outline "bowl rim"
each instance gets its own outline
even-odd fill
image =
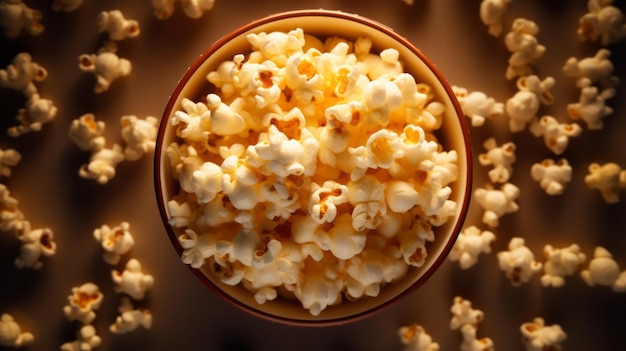
[[[453,107],[458,118],[463,136],[462,144],[465,148],[466,178],[461,180],[465,182],[465,191],[461,194],[462,202],[458,217],[449,237],[443,246],[441,252],[423,274],[414,282],[396,295],[380,304],[352,314],[332,319],[317,319],[304,320],[273,314],[260,310],[233,297],[217,286],[199,269],[194,268],[187,264],[185,265],[207,288],[234,307],[251,315],[261,319],[291,326],[316,327],[338,326],[358,321],[384,310],[404,299],[430,279],[447,257],[455,242],[464,224],[469,208],[473,178],[473,165],[472,146],[468,123],[451,86],[436,65],[418,48],[410,40],[394,31],[391,27],[367,17],[339,10],[317,9],[305,9],[279,12],[256,19],[238,27],[219,38],[205,50],[201,54],[186,70],[177,83],[169,97],[160,121],[157,135],[154,156],[154,185],[159,212],[170,241],[179,257],[184,252],[177,235],[169,223],[161,178],[163,144],[158,141],[163,140],[168,122],[175,104],[184,87],[194,75],[196,71],[213,53],[230,40],[258,27],[277,20],[309,16],[330,17],[359,23],[387,35],[414,54],[426,65],[441,84]]]

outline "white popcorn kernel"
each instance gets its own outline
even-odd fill
[[[522,335],[522,343],[524,344],[526,351],[560,350],[561,348],[561,343],[565,341],[567,337],[566,333],[562,330],[561,326],[557,324],[546,326],[543,318],[538,317],[533,319],[533,321],[524,323],[520,326],[520,331]]]
[[[13,149],[4,149],[0,148],[0,176],[10,177],[12,172],[12,168],[16,166],[20,162],[21,158],[21,154],[17,151]]]
[[[149,310],[138,310],[133,307],[131,299],[127,297],[122,297],[120,305],[118,309],[120,315],[117,316],[114,323],[110,325],[109,330],[115,334],[124,334],[132,331],[141,326],[147,329],[150,329],[152,324],[152,316]]]
[[[142,272],[142,267],[139,261],[133,258],[128,261],[123,272],[120,272],[116,270],[112,270],[111,275],[117,293],[124,293],[136,300],[143,299],[147,290],[153,286],[154,282],[153,276]]]
[[[617,262],[613,258],[612,254],[608,250],[601,246],[597,246],[594,251],[594,257],[589,262],[588,268],[581,271],[580,275],[584,282],[590,286],[598,285],[611,287],[614,291],[619,292],[626,291],[623,288],[621,279],[620,268]]]
[[[30,97],[38,91],[34,83],[44,81],[48,74],[46,69],[40,65],[32,61],[32,58],[30,54],[26,52],[21,52],[16,55],[6,69],[0,70],[0,86],[22,92],[26,97]]]
[[[535,93],[525,90],[521,90],[507,100],[505,105],[506,113],[509,118],[509,130],[512,132],[519,132],[525,129],[528,123],[537,118],[537,112],[539,111],[540,103]]]
[[[484,25],[488,26],[488,31],[490,35],[497,37],[502,33],[503,27],[502,18],[507,9],[508,5],[512,0],[482,0],[479,11],[480,18]]]
[[[116,168],[118,164],[125,160],[125,159],[122,147],[118,144],[114,144],[112,148],[103,148],[92,153],[90,157],[89,162],[81,166],[79,170],[79,176],[86,179],[94,179],[100,184],[106,184],[116,175]]]
[[[416,267],[420,267],[424,264],[428,254],[426,247],[426,242],[432,242],[434,239],[434,233],[430,224],[422,220],[418,217],[413,219],[413,222],[410,228],[405,230],[400,233],[398,238],[399,242],[399,252],[407,265]]]
[[[377,79],[370,82],[364,87],[363,96],[363,102],[367,112],[367,117],[377,124],[386,127],[390,120],[392,111],[398,107],[402,101],[402,93],[395,83],[381,79]]]
[[[0,183],[0,231],[19,233],[24,227],[26,224],[27,229],[30,230],[30,226],[28,222],[24,220],[24,216],[18,206],[18,200],[12,197],[8,188],[4,184]]]
[[[487,119],[495,119],[501,117],[504,113],[504,104],[501,102],[496,102],[494,98],[488,97],[485,93],[478,91],[469,92],[464,88],[456,86],[452,86],[453,91],[458,101],[465,116],[469,118],[473,127],[481,127]]]
[[[130,251],[134,245],[134,239],[130,231],[130,224],[127,222],[121,222],[119,225],[112,228],[107,225],[104,225],[99,228],[96,228],[93,232],[94,238],[100,243],[103,250],[102,256],[105,262],[109,264],[114,265],[118,263],[122,255],[123,255]]]
[[[239,134],[247,127],[242,116],[221,101],[221,98],[215,94],[209,94],[207,97],[207,106],[210,111],[210,115],[211,131],[219,135],[224,136]]]
[[[490,244],[497,238],[493,232],[487,230],[483,231],[475,226],[469,226],[461,231],[448,257],[452,261],[458,261],[461,269],[465,270],[468,269],[477,263],[479,255],[485,253],[490,253],[491,249]]]
[[[304,270],[311,273],[302,276],[295,285],[294,294],[301,302],[303,307],[308,310],[313,316],[317,316],[325,309],[329,306],[335,305],[341,301],[341,292],[344,288],[344,284],[342,280],[338,278],[336,259],[326,255],[319,261],[307,261],[306,265],[310,266],[309,268],[305,267]]]
[[[95,283],[86,283],[82,285],[71,289],[72,294],[67,297],[69,304],[63,307],[63,311],[67,319],[70,321],[76,320],[84,324],[89,324],[94,320],[96,316],[95,312],[100,306],[104,297]]]
[[[337,206],[348,202],[348,186],[330,180],[325,182],[320,186],[316,183],[312,183],[311,188],[311,194],[309,202],[309,211],[312,217],[317,223],[333,222],[337,214]]]
[[[105,146],[105,141],[104,132],[106,125],[104,121],[96,121],[94,113],[87,113],[72,121],[68,133],[69,138],[81,149],[87,151],[97,151],[101,149]]]
[[[135,20],[125,18],[123,13],[119,10],[114,10],[110,11],[101,11],[98,16],[97,21],[98,32],[107,32],[110,39],[118,41],[128,38],[132,38],[137,37],[140,33],[139,23]]]
[[[28,332],[23,332],[21,326],[14,320],[13,316],[7,313],[3,313],[0,317],[0,346],[18,348],[29,345],[34,341],[34,337],[32,333]]]
[[[283,32],[257,33],[252,33],[247,36],[247,40],[251,45],[253,50],[260,52],[263,57],[273,61],[278,64],[284,65],[288,56],[296,52],[301,51],[304,44],[304,33],[302,29],[298,28],[285,33]]]
[[[44,29],[44,27],[41,22],[43,16],[40,11],[29,7],[20,0],[13,0],[9,1],[4,1],[0,2],[0,25],[4,30],[5,36],[9,38],[15,38],[19,36],[23,30],[32,35],[38,35],[42,33]]]
[[[362,251],[365,247],[366,235],[365,231],[356,230],[353,226],[352,217],[349,213],[342,213],[333,223],[333,227],[327,232],[328,240],[328,244],[319,246],[328,246],[333,255],[338,258],[346,261]],[[319,240],[324,240],[324,238],[320,238]]]
[[[579,20],[577,33],[579,38],[583,41],[600,41],[602,45],[606,46],[617,42],[626,37],[626,25],[622,11],[618,7],[612,6],[613,0],[588,0],[588,13],[584,14]]]
[[[93,350],[98,347],[101,343],[101,339],[96,333],[95,329],[92,325],[88,324],[82,326],[77,333],[77,339],[73,341],[64,343],[60,347],[60,351],[88,351]]]
[[[531,20],[520,18],[516,18],[513,22],[510,32],[505,36],[504,42],[508,50],[512,53],[508,61],[508,67],[505,75],[507,79],[512,79],[518,76],[526,76],[532,74],[532,66],[538,59],[542,57],[546,50],[545,46],[540,45],[536,37],[539,31],[538,25]]]
[[[535,94],[541,103],[545,105],[551,105],[554,101],[553,95],[551,91],[553,88],[556,82],[554,78],[549,76],[541,80],[537,75],[531,75],[519,77],[516,83],[517,86],[520,91],[529,91]]]
[[[52,9],[55,11],[72,12],[76,10],[82,5],[83,1],[84,0],[53,0],[52,3]]]
[[[150,0],[153,8],[153,12],[156,18],[163,20],[171,17],[174,11],[176,2],[180,2],[183,11],[187,17],[195,19],[201,18],[205,12],[211,10],[214,4],[214,0]]]
[[[402,65],[398,59],[398,54],[397,50],[391,48],[381,51],[380,54],[369,53],[361,58],[364,68],[364,73],[372,80],[384,79],[396,76],[403,72]]]
[[[487,152],[479,155],[478,158],[480,164],[484,166],[493,166],[491,170],[489,170],[488,175],[492,183],[507,183],[513,171],[512,165],[516,159],[515,153],[516,149],[516,145],[512,142],[507,142],[498,147],[495,138],[488,138],[483,144]]]
[[[566,159],[561,159],[557,161],[550,159],[544,159],[542,162],[533,164],[531,168],[531,177],[538,182],[542,189],[549,195],[558,195],[562,194],[566,186],[572,179],[572,168]]]
[[[145,154],[151,152],[155,149],[157,132],[158,119],[149,115],[145,119],[141,119],[133,115],[127,115],[120,118],[121,128],[121,132],[122,138],[126,144],[124,151],[125,159],[129,161],[133,161],[139,159]]]
[[[476,335],[477,329],[474,325],[464,324],[460,329],[462,336],[463,340],[460,346],[460,351],[494,351],[494,345],[492,339],[485,337],[478,339]]]
[[[398,330],[398,334],[401,342],[404,347],[403,350],[406,351],[439,351],[439,344],[433,341],[431,336],[427,334],[423,327],[417,324],[410,324],[412,325],[400,327]]]
[[[483,311],[476,309],[472,309],[472,302],[459,296],[456,296],[453,300],[453,304],[450,309],[452,316],[450,323],[450,329],[453,330],[459,329],[465,325],[469,325],[475,327],[483,321],[484,315]]]
[[[192,187],[199,203],[207,203],[216,198],[217,194],[221,192],[223,188],[222,187],[223,175],[221,167],[211,162],[204,162],[200,168],[192,173]]]
[[[194,268],[200,268],[204,263],[206,258],[210,257],[216,253],[216,238],[208,234],[197,235],[196,232],[190,229],[186,229],[184,234],[182,234],[178,237],[178,241],[183,249],[184,250],[181,256],[183,263],[187,264]]]
[[[153,8],[153,13],[156,18],[163,20],[169,18],[173,14],[176,0],[151,0],[151,4]]]
[[[499,218],[508,213],[512,213],[517,211],[519,207],[515,200],[519,197],[520,191],[518,187],[510,183],[506,183],[499,189],[495,189],[489,185],[484,188],[477,188],[474,193],[475,198],[477,203],[483,208],[484,212],[482,219],[483,223],[488,224],[491,228],[498,227],[499,223]]]
[[[396,159],[403,157],[405,153],[402,147],[402,143],[395,132],[385,129],[381,129],[369,136],[365,145],[359,146],[355,148],[349,148],[349,152],[354,160],[356,166],[351,175],[351,180],[358,180],[365,172],[368,168],[375,169],[381,168],[384,169],[390,169],[393,165]]]
[[[366,229],[375,229],[380,221],[380,217],[387,213],[387,206],[385,202],[384,191],[385,185],[372,176],[365,175],[357,181],[348,183],[349,195],[349,201],[354,207],[352,213],[353,227],[358,231]]]
[[[623,170],[618,164],[611,162],[603,164],[595,163],[590,164],[588,168],[588,173],[585,177],[585,183],[588,188],[599,190],[604,200],[610,204],[616,203],[620,201],[620,192],[624,189],[626,189],[626,170]]]
[[[385,197],[388,208],[395,212],[400,213],[408,211],[416,205],[418,201],[418,192],[412,185],[404,181],[396,180],[387,183],[385,189]]]
[[[614,66],[610,59],[611,51],[605,48],[600,48],[595,55],[590,57],[586,57],[580,60],[575,57],[570,57],[565,63],[562,69],[566,76],[574,78],[577,87],[582,88],[593,85],[597,85],[603,89],[611,89],[615,87],[619,84],[619,77],[613,76]]]
[[[606,100],[614,95],[614,91],[611,89],[607,89],[600,92],[598,88],[594,86],[587,86],[582,88],[578,102],[567,104],[567,112],[571,119],[576,120],[581,120],[586,123],[587,128],[591,130],[598,130],[603,128],[603,118],[613,113],[613,108],[606,105]]]
[[[508,244],[508,250],[498,252],[497,256],[500,269],[505,272],[507,277],[513,286],[518,286],[529,281],[532,276],[542,268],[542,263],[534,260],[534,255],[530,249],[525,246],[525,240],[520,237],[513,237]]]
[[[48,99],[40,98],[39,94],[36,93],[31,95],[26,104],[25,108],[20,109],[16,118],[19,123],[18,125],[10,127],[7,131],[10,136],[16,137],[26,133],[40,131],[42,128],[43,124],[50,122],[55,118],[57,112],[57,108],[52,101]]]
[[[19,268],[23,268],[40,269],[43,265],[40,259],[42,256],[47,257],[53,256],[56,252],[57,246],[53,239],[53,233],[51,229],[47,228],[30,230],[30,225],[26,225],[19,233],[18,237],[21,243],[19,255],[14,262],[15,266]]]
[[[578,270],[580,266],[586,259],[585,253],[580,252],[580,248],[577,244],[573,244],[563,248],[555,248],[551,245],[544,245],[544,255],[547,261],[543,264],[544,270],[544,274],[540,277],[541,284],[545,287],[560,287],[564,285],[565,281],[564,277],[572,275]]]
[[[119,78],[127,76],[132,72],[132,65],[130,61],[120,57],[116,54],[117,46],[114,41],[108,41],[94,54],[83,54],[79,56],[79,67],[82,71],[90,73],[94,75],[96,79],[94,90],[97,94],[102,93],[108,90],[112,82]]]
[[[576,123],[561,123],[554,117],[547,115],[535,121],[531,124],[529,129],[534,136],[539,137],[543,137],[546,147],[556,155],[562,154],[568,147],[570,138],[579,136],[583,129]]]

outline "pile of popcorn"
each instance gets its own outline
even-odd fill
[[[227,285],[240,284],[251,291],[258,303],[276,299],[279,290],[294,295],[313,316],[344,298],[349,300],[378,295],[381,286],[401,279],[410,267],[421,267],[426,260],[428,242],[434,241],[436,229],[455,215],[457,205],[450,197],[458,173],[456,150],[443,150],[435,135],[442,123],[444,105],[435,100],[431,87],[405,72],[397,50],[387,49],[373,54],[371,39],[364,37],[351,41],[335,37],[322,41],[304,33],[301,28],[287,32],[253,33],[246,37],[253,51],[246,56],[238,54],[208,74],[207,80],[216,90],[198,103],[183,97],[182,109],[174,112],[170,121],[178,139],[166,147],[173,175],[180,185],[180,193],[167,202],[171,225],[185,233],[179,236],[184,262],[196,268],[206,265]]]

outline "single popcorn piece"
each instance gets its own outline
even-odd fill
[[[96,78],[96,82],[94,88],[94,92],[98,94],[108,90],[112,82],[119,78],[127,76],[132,72],[132,65],[130,61],[120,57],[116,54],[117,46],[114,41],[109,40],[94,54],[83,54],[78,57],[80,70],[93,74]]]
[[[479,127],[483,125],[486,119],[496,119],[500,117],[504,114],[504,104],[501,102],[496,102],[494,98],[488,97],[485,93],[478,91],[469,92],[464,88],[456,86],[451,86],[464,114],[470,119],[472,127]]]
[[[73,341],[62,344],[60,348],[61,351],[88,351],[93,350],[98,347],[101,343],[101,339],[96,333],[96,331],[93,325],[88,324],[82,326],[77,333],[77,339]]]
[[[23,268],[40,269],[43,265],[40,259],[42,256],[47,257],[53,256],[56,252],[57,246],[53,239],[53,233],[51,229],[47,228],[30,230],[30,223],[24,221],[17,235],[21,243],[19,255],[15,260],[14,263],[17,268]]]
[[[508,251],[504,251],[498,252],[497,256],[500,269],[505,272],[507,277],[513,286],[520,286],[524,283],[528,282],[534,274],[541,270],[542,266],[541,262],[535,261],[534,255],[526,245],[525,247],[525,240],[520,237],[513,237],[508,244]]]
[[[572,168],[567,160],[563,158],[557,161],[550,159],[545,159],[539,163],[534,163],[531,167],[531,177],[538,182],[542,189],[549,195],[558,195],[562,194],[566,186],[572,179]]]
[[[521,91],[529,91],[535,94],[540,102],[545,105],[551,105],[554,101],[552,90],[556,82],[553,77],[549,76],[541,80],[537,75],[532,74],[517,78],[516,84],[517,88]]]
[[[612,254],[608,250],[601,246],[597,246],[594,251],[594,257],[589,262],[588,268],[581,271],[580,275],[584,282],[590,286],[598,285],[611,287],[614,292],[626,292],[626,272],[620,272],[620,268],[617,262],[613,258]]]
[[[30,54],[26,52],[21,52],[14,57],[11,64],[5,69],[0,70],[0,86],[22,92],[27,98],[28,98],[37,93],[36,82],[40,82],[46,79],[48,74],[46,69],[32,60],[32,58]]]
[[[506,113],[509,118],[509,130],[512,132],[519,132],[525,129],[527,125],[537,118],[537,113],[539,110],[540,102],[536,95],[533,92],[525,90],[521,90],[506,101],[505,106]]]
[[[95,152],[104,148],[106,141],[104,136],[104,132],[106,125],[104,121],[97,121],[93,113],[87,113],[72,121],[68,133],[69,138],[82,150]]]
[[[576,123],[561,123],[554,117],[547,115],[533,122],[529,128],[532,134],[536,137],[543,137],[546,147],[556,155],[562,154],[568,147],[570,138],[579,136],[583,129]]]
[[[111,11],[103,11],[99,13],[97,20],[98,32],[108,32],[108,37],[112,40],[119,41],[128,38],[136,38],[140,33],[139,23],[135,20],[125,18],[123,13],[119,10],[113,10]]]
[[[29,7],[20,0],[5,0],[0,3],[0,25],[4,30],[5,36],[9,38],[17,38],[22,32],[24,30],[30,34],[35,36],[43,33],[44,27],[41,22],[43,16],[40,11]]]
[[[565,341],[567,337],[566,333],[562,330],[561,326],[557,324],[546,326],[543,318],[538,317],[533,319],[533,321],[524,323],[520,327],[520,331],[522,335],[522,343],[524,344],[526,351],[561,350],[561,343]]]
[[[510,183],[505,183],[498,189],[493,188],[493,186],[489,184],[483,188],[477,188],[474,193],[475,198],[477,203],[483,208],[484,212],[482,219],[483,222],[492,228],[499,227],[499,218],[508,213],[518,212],[519,207],[515,200],[519,197],[520,191],[518,187]]]
[[[544,287],[560,287],[564,285],[565,281],[564,277],[569,276],[574,274],[586,260],[586,255],[580,251],[580,247],[576,244],[571,245],[563,248],[555,248],[551,245],[544,245],[544,255],[547,261],[543,264],[544,272],[540,279],[541,283]]]
[[[52,101],[48,99],[40,98],[39,94],[36,93],[31,95],[26,104],[25,108],[20,109],[16,118],[19,123],[18,125],[10,127],[7,131],[11,137],[17,137],[25,133],[41,131],[43,125],[53,120],[56,116],[57,112],[57,108]]]
[[[614,95],[614,90],[610,89],[606,89],[600,92],[598,88],[594,86],[585,86],[581,90],[579,101],[575,103],[571,103],[567,105],[567,112],[571,119],[576,120],[581,120],[586,123],[587,128],[591,130],[599,130],[603,128],[603,118],[613,113],[613,108],[606,105],[606,100],[610,98]]]
[[[69,304],[63,307],[63,311],[68,321],[72,321],[76,320],[84,324],[90,324],[95,319],[96,315],[95,311],[98,310],[102,302],[104,296],[101,292],[96,284],[89,282],[80,286],[71,288],[71,294],[67,297]]]
[[[456,330],[466,325],[476,327],[480,323],[481,323],[484,317],[484,313],[480,310],[472,308],[472,304],[471,301],[465,299],[457,295],[453,300],[453,304],[450,310],[453,316],[450,322],[450,330]]]
[[[614,65],[610,59],[611,51],[605,48],[600,48],[594,56],[584,58],[579,60],[575,57],[570,57],[565,63],[562,69],[566,76],[570,77],[575,79],[576,86],[580,88],[596,85],[603,90],[610,89],[615,93],[614,89],[620,82],[619,77],[613,75]]]
[[[72,12],[76,10],[83,4],[83,0],[53,0],[52,3],[52,9],[55,11]]]
[[[488,27],[489,34],[498,37],[503,32],[503,27],[502,18],[507,9],[508,5],[512,0],[482,0],[479,12],[480,18],[484,25]]]
[[[474,325],[466,324],[460,328],[463,340],[460,346],[460,351],[495,351],[494,344],[491,338],[485,337],[479,339],[476,335],[477,329]]]
[[[618,8],[612,5],[614,0],[589,0],[587,6],[589,11],[579,19],[577,34],[582,41],[599,41],[604,46],[610,45],[619,41],[626,37],[626,25],[622,11]]]
[[[109,329],[112,333],[119,334],[124,334],[132,331],[141,326],[147,329],[150,329],[152,324],[152,314],[147,310],[142,310],[134,309],[131,299],[127,297],[122,297],[119,309],[120,314],[116,318],[115,323],[110,325]]]
[[[0,317],[0,346],[18,348],[29,345],[34,341],[34,337],[32,333],[28,332],[23,332],[21,326],[14,320],[13,316],[7,313],[3,313]]]
[[[112,148],[102,148],[92,153],[90,157],[89,162],[81,166],[79,170],[79,176],[86,179],[94,179],[100,184],[106,184],[112,179],[113,179],[116,173],[116,168],[118,164],[125,160],[125,158],[122,147],[118,144],[114,144]]]
[[[513,171],[512,165],[516,159],[515,153],[516,149],[516,145],[512,142],[507,142],[498,147],[495,138],[488,138],[483,144],[487,152],[479,155],[478,158],[480,164],[484,166],[493,166],[491,170],[489,170],[488,175],[492,183],[507,183]]]
[[[118,293],[124,293],[136,300],[140,300],[143,299],[147,291],[153,286],[154,282],[153,276],[142,272],[142,267],[140,263],[137,259],[132,258],[127,263],[123,272],[120,272],[116,270],[112,270],[111,276],[115,286],[115,291]]]
[[[8,188],[4,184],[0,183],[0,231],[19,234],[26,223],[30,229],[29,223],[24,220],[24,215],[18,205],[18,200],[12,197]]]
[[[155,17],[162,20],[171,17],[174,11],[176,2],[180,3],[184,13],[190,18],[197,19],[201,17],[205,12],[210,10],[213,8],[215,0],[151,0],[153,10]]]
[[[623,170],[618,164],[611,162],[603,164],[595,163],[591,163],[588,168],[588,174],[586,175],[584,180],[586,185],[591,189],[595,189],[599,190],[604,200],[610,204],[616,203],[620,201],[620,192],[624,189],[626,189],[626,170]]]
[[[101,226],[93,231],[93,234],[96,240],[100,243],[103,250],[102,257],[109,264],[114,265],[118,263],[122,255],[123,255],[130,251],[134,245],[134,239],[130,231],[130,224],[127,222],[121,222],[119,225],[112,228],[106,225]]]
[[[493,232],[487,230],[483,231],[475,226],[469,226],[461,231],[453,247],[448,256],[451,261],[458,261],[462,270],[468,269],[477,263],[479,255],[485,253],[490,253],[491,249],[490,244],[497,238]]]
[[[121,131],[122,137],[126,145],[124,151],[125,159],[129,161],[137,160],[147,153],[154,151],[156,143],[156,140],[158,119],[149,115],[145,119],[141,119],[133,115],[128,115],[126,116],[122,116],[120,122],[122,127]]]
[[[539,28],[537,24],[531,20],[523,18],[516,18],[513,22],[510,32],[506,34],[504,41],[508,50],[512,53],[508,61],[508,67],[505,75],[507,79],[512,79],[518,76],[526,76],[533,73],[532,65],[545,54],[546,48],[538,42],[536,36],[539,32]]]
[[[433,341],[431,336],[427,334],[423,327],[417,324],[412,324],[412,325],[400,327],[398,330],[398,334],[400,338],[402,345],[404,346],[403,351],[439,351],[439,344]]]
[[[12,168],[18,164],[21,159],[21,154],[17,151],[13,149],[4,149],[0,148],[0,176],[10,177],[12,172]]]

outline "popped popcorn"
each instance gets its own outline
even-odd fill
[[[130,231],[130,223],[123,221],[119,225],[112,228],[107,225],[104,225],[99,228],[96,228],[93,232],[95,239],[100,243],[103,250],[102,256],[105,262],[109,264],[114,265],[118,263],[122,255],[130,251],[134,245],[134,239]]]
[[[94,54],[83,54],[78,57],[80,70],[94,74],[96,81],[94,88],[95,93],[102,93],[108,90],[112,82],[119,78],[127,76],[132,72],[132,65],[130,61],[124,58],[120,58],[116,53],[117,49],[117,45],[114,41],[109,40]]]
[[[474,325],[466,324],[460,328],[463,338],[463,340],[460,346],[460,351],[495,351],[494,344],[491,338],[485,337],[478,339],[476,335],[477,329]]]
[[[122,137],[125,142],[124,154],[126,160],[131,161],[137,160],[145,154],[153,151],[155,147],[155,143],[157,132],[158,119],[149,115],[145,119],[141,119],[133,115],[125,115],[127,116],[122,116],[120,122],[122,127],[121,131]]]
[[[539,99],[533,92],[526,90],[520,90],[511,97],[505,102],[505,111],[509,118],[509,130],[512,132],[519,132],[525,129],[527,125],[537,118],[537,112],[539,111],[540,103]]]
[[[614,65],[610,59],[611,51],[605,48],[600,48],[594,56],[584,58],[579,60],[575,57],[570,57],[565,63],[562,69],[566,76],[574,78],[577,87],[582,88],[593,85],[597,85],[603,90],[608,89],[612,89],[614,94],[614,89],[619,83],[619,77],[613,75]]]
[[[507,79],[512,79],[518,76],[526,76],[532,74],[533,69],[531,65],[535,63],[538,59],[542,57],[546,50],[545,46],[541,45],[535,36],[539,33],[539,28],[537,24],[531,20],[523,18],[516,18],[513,22],[510,32],[506,34],[504,41],[508,50],[512,53],[508,61],[508,67],[505,75]]]
[[[583,129],[576,123],[560,123],[556,118],[546,115],[532,122],[529,128],[532,134],[536,137],[543,137],[546,147],[555,154],[558,155],[562,154],[567,148],[570,138],[579,136]]]
[[[481,21],[488,27],[489,34],[497,37],[502,33],[503,27],[502,18],[507,9],[508,5],[512,0],[482,0],[480,7],[479,13]]]
[[[76,320],[84,324],[90,324],[95,319],[96,315],[95,311],[98,310],[102,302],[104,296],[96,284],[88,282],[80,286],[71,288],[71,294],[67,297],[69,304],[63,307],[63,311],[68,321],[72,321]]]
[[[151,0],[153,10],[155,17],[162,20],[170,17],[174,11],[176,2],[179,2],[184,12],[188,17],[196,19],[201,17],[207,11],[212,9],[215,0]]]
[[[20,325],[14,320],[13,316],[7,313],[3,313],[0,317],[0,346],[10,347],[17,348],[31,344],[33,342],[34,338],[33,334],[29,332],[23,332]]]
[[[596,86],[585,86],[581,90],[579,101],[575,103],[571,103],[567,105],[567,112],[571,119],[576,120],[581,120],[586,123],[587,128],[591,130],[597,130],[602,129],[604,124],[603,121],[604,117],[612,114],[613,110],[611,107],[606,105],[606,100],[614,95],[614,91],[610,89],[606,89],[601,92]]]
[[[566,159],[563,158],[557,161],[550,159],[545,159],[539,163],[534,163],[531,167],[531,177],[538,182],[542,189],[549,195],[558,195],[562,194],[566,186],[572,179],[572,168]]]
[[[623,170],[618,164],[611,162],[603,164],[595,163],[591,163],[588,168],[588,174],[586,175],[584,180],[586,185],[591,189],[595,189],[599,190],[603,198],[607,203],[611,204],[619,202],[620,198],[619,196],[622,189],[626,189],[626,170]]]
[[[524,344],[526,351],[560,350],[561,350],[561,343],[565,341],[567,337],[566,333],[562,329],[560,325],[556,324],[547,326],[543,318],[539,317],[533,319],[533,321],[524,323],[519,327],[522,335],[522,343]]]
[[[475,226],[469,226],[461,231],[453,247],[448,256],[451,261],[458,261],[461,269],[468,269],[478,262],[478,256],[482,253],[490,253],[491,249],[490,244],[497,238],[493,232],[487,230],[483,231]]]
[[[142,310],[134,309],[131,299],[127,297],[122,297],[119,309],[120,314],[116,318],[115,323],[110,325],[109,329],[112,333],[119,334],[124,334],[132,331],[141,326],[147,329],[150,329],[152,324],[152,314],[147,310]]]
[[[398,334],[400,338],[401,342],[404,346],[403,351],[439,351],[439,344],[433,341],[431,336],[425,332],[424,328],[417,324],[412,324],[412,325],[400,327],[398,330]]]
[[[10,177],[12,172],[12,167],[14,167],[20,162],[21,158],[21,154],[17,151],[13,149],[7,148],[9,149],[4,149],[0,148],[0,176]]]
[[[23,29],[32,35],[38,35],[42,33],[44,29],[44,27],[41,22],[42,18],[42,13],[38,10],[29,7],[20,0],[5,0],[0,3],[0,25],[4,30],[5,36],[9,38],[15,38],[19,36]]]
[[[450,322],[450,329],[455,330],[461,328],[466,325],[475,327],[483,321],[484,315],[483,311],[476,309],[472,309],[472,302],[459,296],[456,296],[453,300],[453,304],[450,310],[453,316]]]
[[[118,164],[125,160],[125,158],[122,147],[118,144],[114,144],[113,147],[109,148],[104,147],[92,153],[88,163],[82,165],[79,170],[79,176],[86,179],[94,179],[100,184],[106,184],[116,175],[116,168]]]
[[[4,184],[0,183],[0,231],[11,232],[18,234],[24,225],[24,215],[18,206],[18,200],[12,197],[8,188]]]
[[[137,259],[131,258],[126,264],[124,271],[120,272],[116,270],[112,270],[111,274],[115,287],[115,291],[119,293],[124,293],[136,300],[143,299],[147,290],[153,286],[154,282],[152,275],[143,273],[141,264]]]
[[[594,256],[589,262],[587,269],[581,271],[580,274],[584,282],[590,286],[598,285],[611,287],[614,292],[626,292],[626,272],[620,272],[620,267],[608,250],[601,246],[597,246],[594,250]]]
[[[562,287],[565,283],[565,276],[573,275],[578,270],[580,266],[586,259],[586,255],[580,251],[580,247],[576,244],[572,244],[566,247],[560,248],[555,248],[551,245],[544,245],[544,255],[547,261],[543,264],[544,272],[540,279],[542,285],[546,287],[550,286],[555,287]]]
[[[56,117],[57,112],[57,108],[52,101],[48,99],[40,98],[39,94],[35,93],[27,100],[25,108],[19,110],[16,118],[19,123],[18,125],[10,127],[7,131],[11,137],[17,137],[26,133],[40,131],[42,128],[43,124],[50,122]]]
[[[493,137],[486,140],[483,144],[487,152],[479,155],[478,158],[479,163],[484,166],[494,166],[488,171],[488,175],[492,183],[507,183],[513,171],[512,165],[516,159],[515,153],[516,149],[516,145],[512,142],[507,142],[498,147],[496,141]]]
[[[104,132],[106,125],[104,121],[96,121],[94,113],[86,113],[71,122],[68,132],[69,137],[81,150],[95,152],[104,148],[106,141],[104,136]]]
[[[57,246],[53,239],[53,233],[51,229],[47,228],[37,229],[31,230],[30,223],[23,220],[19,228],[17,236],[21,243],[19,256],[14,261],[15,266],[19,268],[25,268],[40,269],[43,265],[40,259],[42,256],[47,257],[53,256],[56,252]]]
[[[504,113],[504,104],[501,102],[496,102],[494,98],[488,97],[485,93],[478,91],[469,92],[464,88],[456,86],[451,86],[464,114],[470,119],[472,127],[478,127],[483,125],[486,119],[495,119],[501,117]]]
[[[579,20],[577,33],[580,39],[584,41],[600,41],[602,45],[606,46],[617,42],[626,37],[626,24],[624,20],[623,14],[619,8],[612,6],[614,0],[589,0],[587,4],[588,9],[588,13],[584,14]]]
[[[46,69],[37,63],[32,61],[32,56],[26,52],[21,52],[14,57],[11,64],[4,69],[0,70],[0,86],[12,89],[23,93],[28,98],[37,92],[36,82],[40,82],[46,79],[48,74]]]
[[[112,40],[119,41],[124,39],[137,37],[140,33],[139,23],[135,20],[131,19],[126,19],[123,13],[119,10],[114,10],[110,11],[101,11],[98,16],[97,21],[98,32],[108,32],[108,37]]]
[[[532,74],[517,78],[516,84],[517,88],[521,91],[529,91],[534,93],[542,104],[547,105],[551,105],[554,101],[553,95],[551,91],[556,83],[555,79],[553,77],[549,76],[541,80],[537,75]]]
[[[542,263],[534,260],[534,255],[526,245],[525,247],[525,240],[520,237],[513,237],[509,242],[507,251],[500,251],[497,255],[500,269],[504,271],[507,277],[513,286],[519,286],[523,283],[528,282],[530,278],[542,268]]]
[[[53,0],[52,3],[52,10],[57,11],[72,12],[76,10],[82,5],[83,1],[84,0]]]
[[[77,333],[77,339],[73,341],[62,344],[60,348],[61,351],[89,351],[93,350],[98,347],[101,343],[101,339],[96,333],[95,329],[92,325],[88,324],[82,326]]]
[[[483,208],[484,212],[482,218],[482,222],[493,228],[499,226],[499,218],[508,213],[512,213],[517,211],[519,207],[515,200],[519,197],[520,191],[518,187],[511,183],[505,183],[498,189],[494,188],[492,184],[488,184],[483,188],[477,188],[474,193],[475,201]]]

